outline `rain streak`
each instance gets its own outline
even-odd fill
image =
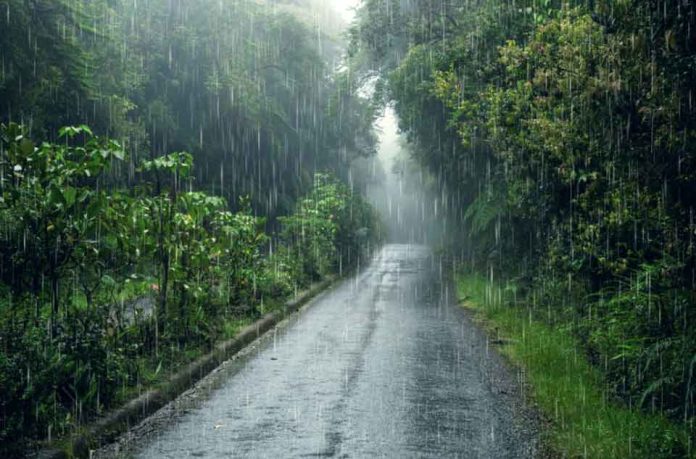
[[[134,458],[227,457],[696,458],[696,107],[696,1],[681,0],[0,0],[0,458]]]

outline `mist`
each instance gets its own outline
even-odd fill
[[[387,240],[391,242],[421,244],[436,247],[443,243],[444,231],[447,218],[442,209],[442,203],[434,189],[436,181],[426,172],[419,168],[412,158],[411,148],[404,135],[400,133],[398,119],[392,104],[387,104],[382,113],[375,122],[375,128],[378,138],[377,154],[372,160],[372,179],[368,183],[366,194],[367,198],[378,211],[387,229]]]

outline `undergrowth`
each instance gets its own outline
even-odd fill
[[[457,277],[458,296],[462,305],[474,311],[479,319],[497,336],[501,352],[522,369],[534,400],[551,425],[550,431],[543,433],[543,439],[553,451],[564,457],[615,458],[642,457],[662,458],[675,457],[696,457],[693,444],[686,427],[679,426],[657,414],[645,413],[628,407],[610,395],[606,389],[601,371],[590,364],[577,339],[564,327],[557,324],[551,327],[535,316],[531,307],[517,299],[516,287],[512,284],[504,285],[489,281],[478,274],[460,273]]]

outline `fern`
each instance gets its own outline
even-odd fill
[[[505,210],[505,204],[503,199],[499,198],[498,193],[481,193],[468,208],[464,216],[465,220],[470,226],[469,235],[474,237],[490,231],[491,225],[503,215]]]

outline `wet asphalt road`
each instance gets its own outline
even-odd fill
[[[528,457],[534,454],[534,434],[526,430],[516,407],[515,385],[484,337],[457,304],[449,287],[441,281],[439,264],[426,247],[409,245],[387,245],[359,275],[335,287],[253,350],[205,400],[156,431],[134,451],[137,458],[224,457],[448,457],[483,458]]]

